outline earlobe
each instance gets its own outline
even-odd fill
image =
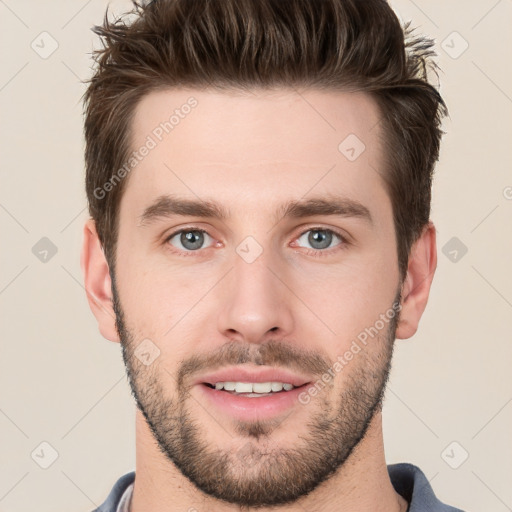
[[[430,220],[422,234],[413,245],[410,252],[407,274],[402,286],[402,306],[399,321],[396,332],[396,338],[403,339],[409,338],[416,333],[420,319],[427,305],[430,289],[436,268],[437,264],[436,232],[435,227]]]
[[[111,285],[111,281],[108,264],[101,246],[93,219],[89,219],[84,225],[83,236],[83,241],[81,255],[81,265],[88,302],[91,309],[98,323],[99,329],[102,336],[111,341],[120,342],[115,323],[115,313],[113,309]]]

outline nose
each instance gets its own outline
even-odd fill
[[[293,293],[285,286],[286,278],[276,265],[272,263],[264,252],[254,261],[249,263],[236,254],[233,259],[234,267],[227,276],[219,298],[220,304],[218,319],[218,330],[225,336],[231,339],[252,343],[260,343],[272,336],[285,337],[293,331]]]

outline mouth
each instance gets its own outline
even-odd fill
[[[201,400],[220,412],[222,417],[229,416],[240,420],[251,421],[269,419],[278,415],[288,412],[299,404],[298,396],[311,384],[312,379],[282,370],[269,368],[256,371],[251,371],[243,367],[237,367],[220,371],[204,376],[196,381],[194,387],[199,390]]]
[[[220,391],[224,391],[233,395],[254,398],[258,398],[268,396],[272,396],[279,393],[287,393],[293,390],[307,386],[308,383],[298,386],[294,386],[293,384],[286,382],[274,382],[270,381],[266,382],[239,382],[229,381],[223,382],[221,381],[214,384],[206,383],[202,384],[208,387]]]

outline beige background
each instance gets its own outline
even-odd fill
[[[88,55],[96,41],[89,27],[102,21],[106,0],[72,1],[0,0],[2,63],[0,74],[1,156],[0,224],[2,229],[0,290],[1,322],[0,392],[0,512],[37,511],[44,512],[90,511],[103,502],[117,478],[135,467],[134,407],[124,372],[119,345],[103,340],[85,299],[79,262],[82,225],[87,216],[85,208],[81,98],[91,62]],[[512,381],[511,377],[512,275],[510,268],[512,248],[512,159],[510,148],[512,137],[511,0],[450,1],[396,0],[392,4],[403,19],[436,38],[441,69],[441,91],[451,109],[435,184],[432,217],[438,228],[439,262],[430,302],[416,337],[398,343],[384,414],[387,462],[407,461],[421,466],[441,500],[469,511],[512,511]],[[44,263],[31,250],[45,236],[58,248]],[[453,263],[453,246],[442,249],[455,236],[468,250]],[[114,12],[121,13],[129,2],[118,0],[110,2]],[[46,470],[39,466],[50,463],[54,449],[59,456]],[[40,54],[51,50],[55,40],[59,47],[45,59]],[[470,457],[456,469],[449,467],[460,464],[466,451]]]

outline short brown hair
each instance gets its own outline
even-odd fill
[[[99,237],[112,273],[115,265],[115,251],[118,232],[118,212],[126,178],[101,198],[97,192],[123,165],[130,151],[130,126],[137,103],[151,91],[181,86],[239,89],[288,87],[302,87],[333,90],[357,90],[366,92],[376,100],[381,114],[381,127],[386,159],[383,177],[392,203],[400,274],[405,278],[410,249],[429,220],[433,169],[438,157],[442,132],[440,126],[447,109],[438,91],[427,79],[427,69],[436,70],[432,40],[422,37],[413,38],[408,23],[403,28],[386,0],[155,0],[144,6],[135,2],[133,11],[110,22],[106,12],[103,26],[95,26],[92,30],[102,38],[103,48],[95,52],[96,68],[85,93],[86,187],[90,214],[96,223]]]

